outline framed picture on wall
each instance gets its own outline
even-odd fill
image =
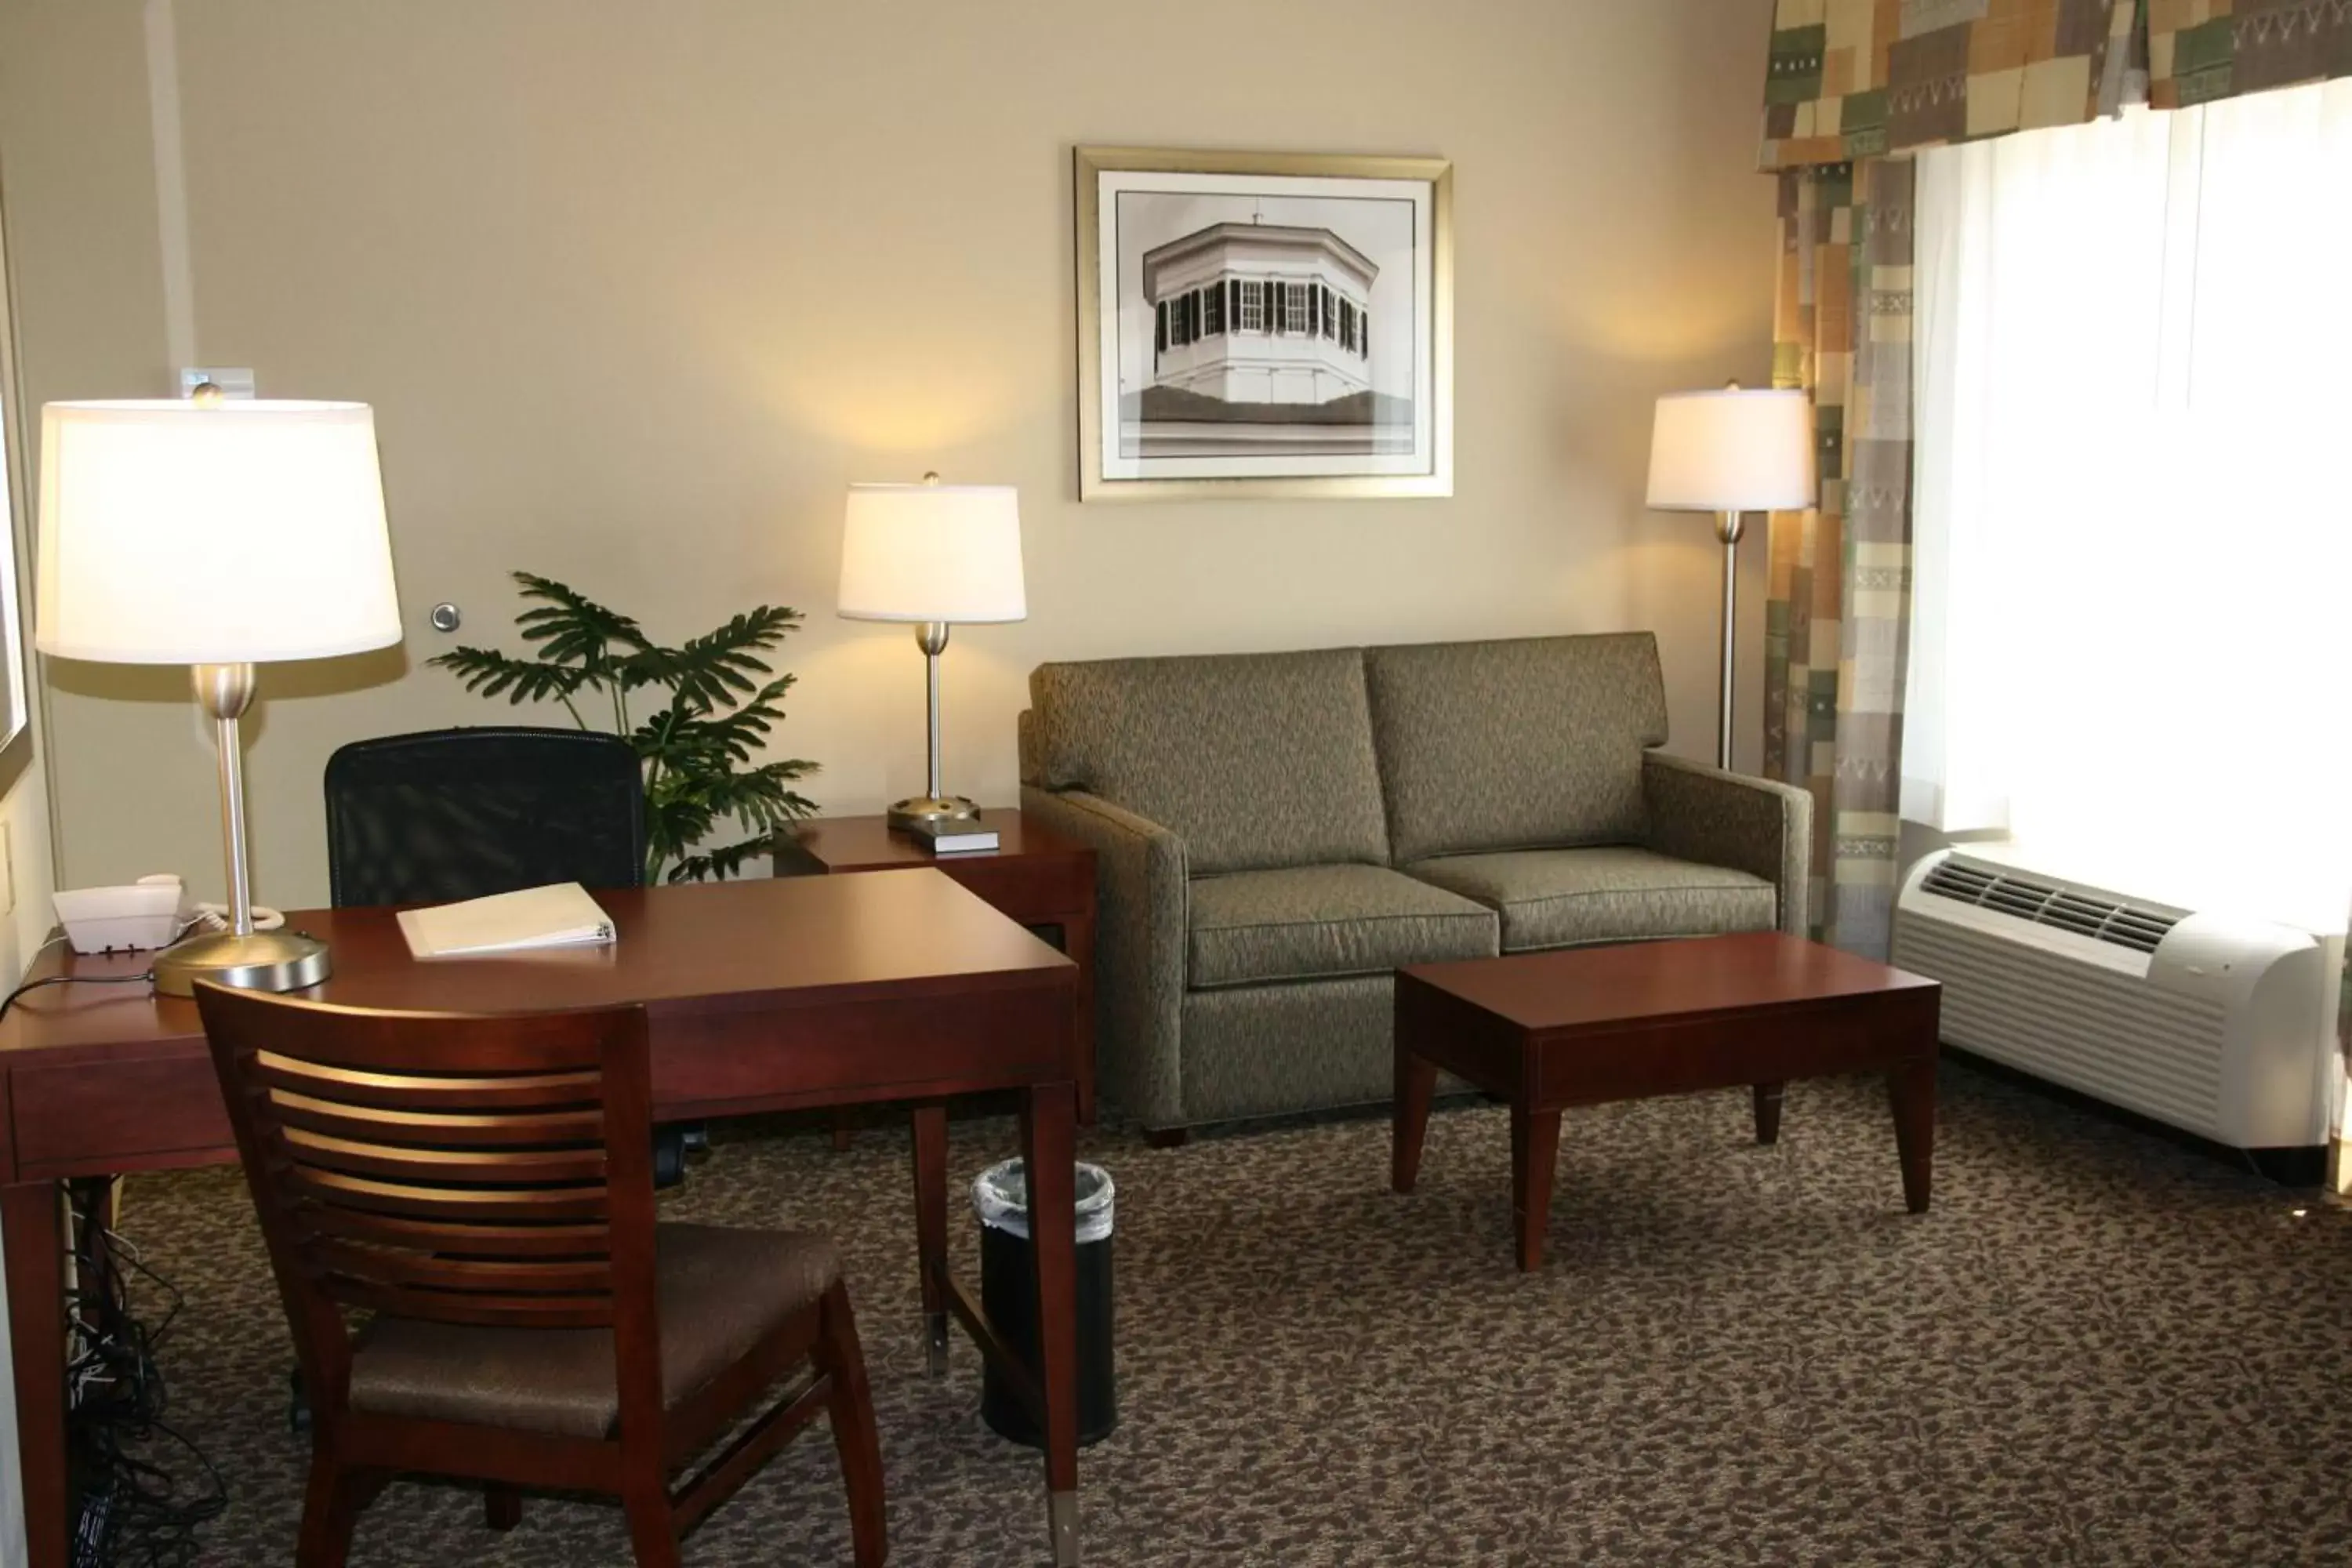
[[[1435,158],[1175,152],[1081,146],[1076,154],[1081,496],[1082,500],[1436,496],[1452,494],[1452,279],[1451,163]]]

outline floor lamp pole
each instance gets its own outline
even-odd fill
[[[1732,764],[1735,689],[1737,552],[1744,523],[1744,513],[1727,509],[1717,514],[1717,531],[1723,547],[1722,584],[1722,615],[1720,642],[1720,698],[1717,766],[1728,770]]]

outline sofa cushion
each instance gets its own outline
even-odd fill
[[[1196,989],[1388,972],[1408,963],[1494,955],[1497,951],[1498,921],[1492,909],[1382,867],[1344,864],[1233,873],[1194,879],[1190,886],[1188,983]]]
[[[1179,835],[1195,874],[1349,861],[1386,864],[1389,854],[1360,650],[1338,649],[1299,653],[1108,660],[1042,665],[1031,676],[1034,765],[1047,789],[1082,788]]]
[[[1641,752],[1666,739],[1666,714],[1655,640],[1642,633],[1377,647],[1365,651],[1369,694],[1391,851],[1397,864],[1441,855],[1642,840],[1646,824],[1641,777]]]
[[[1778,920],[1774,884],[1749,873],[1685,861],[1634,847],[1609,847],[1448,857],[1418,861],[1403,868],[1407,873],[1499,911],[1504,952],[1584,943],[1774,929]]]

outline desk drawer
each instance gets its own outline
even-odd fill
[[[31,1176],[106,1173],[159,1164],[189,1163],[173,1157],[198,1151],[218,1151],[226,1158],[235,1144],[211,1064],[203,1056],[15,1068],[11,1073],[14,1142],[21,1174]]]

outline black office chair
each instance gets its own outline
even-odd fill
[[[347,743],[330,757],[324,774],[331,900],[337,907],[450,902],[564,880],[592,889],[643,886],[646,857],[644,791],[639,762],[624,739],[573,728],[462,727]],[[655,1152],[656,1184],[668,1186],[683,1179],[685,1151],[704,1142],[698,1123],[658,1128]]]
[[[355,742],[334,752],[324,771],[331,900],[337,907],[455,901],[561,881],[576,881],[590,889],[642,886],[647,848],[640,763],[624,739],[602,732],[538,727],[479,727],[429,731]]]

